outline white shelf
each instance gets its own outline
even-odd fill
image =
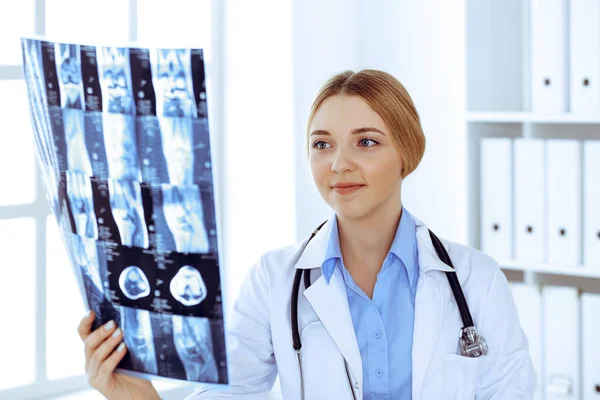
[[[500,263],[501,269],[506,270],[528,272],[532,272],[544,274],[569,276],[596,279],[600,279],[600,266],[592,265],[593,266],[585,265],[570,265],[538,264],[524,263],[516,261],[505,261]]]
[[[509,123],[529,123],[552,124],[600,124],[600,115],[587,115],[565,114],[560,115],[552,114],[539,114],[528,112],[467,112],[467,122]]]

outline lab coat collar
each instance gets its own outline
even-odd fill
[[[428,228],[423,222],[411,214],[416,226],[416,232],[419,268],[419,276],[431,270],[448,271],[452,272],[454,269],[442,262],[437,255],[430,238]],[[294,268],[302,269],[321,268],[326,252],[330,232],[332,228],[333,219],[329,218],[325,224],[319,231],[311,241],[306,244],[307,238],[303,241],[302,246],[306,245],[306,249],[302,252]]]
[[[419,266],[420,274],[426,273],[431,270],[453,272],[456,270],[446,264],[439,258],[431,240],[429,229],[425,223],[413,216],[413,220],[415,221],[416,230]],[[448,252],[448,248],[445,244],[444,246]],[[444,242],[440,237],[440,241]]]

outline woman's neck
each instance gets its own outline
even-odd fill
[[[402,212],[402,207],[400,201],[394,201],[383,205],[368,215],[360,219],[351,219],[338,216],[338,227],[340,247],[346,268],[350,270],[359,266],[361,269],[366,268],[378,274],[384,260],[388,253],[394,240]]]

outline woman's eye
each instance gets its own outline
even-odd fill
[[[370,143],[374,144],[373,145],[377,144],[377,142],[371,139],[361,139],[360,143],[361,143],[362,146],[367,147],[371,147]]]
[[[323,141],[318,141],[314,143],[313,147],[319,149],[326,149],[328,145],[329,144]]]

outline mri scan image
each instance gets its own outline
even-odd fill
[[[164,118],[159,118],[162,147],[163,152],[170,184],[180,186],[192,185],[194,182],[194,163],[193,140],[193,120],[189,118]]]
[[[113,216],[119,232],[122,244],[126,246],[133,247],[147,248],[149,244],[148,234],[146,224],[144,220],[144,215],[141,197],[141,190],[140,185],[136,182],[121,180],[115,180],[109,179],[108,181],[110,204]]]
[[[157,113],[158,116],[180,117],[188,117],[195,116],[196,110],[191,76],[190,55],[190,51],[183,49],[159,49],[151,53],[152,77],[156,95]]]
[[[105,241],[106,246],[107,286],[107,294],[114,303],[122,306],[138,308],[153,311],[162,311],[161,304],[153,304],[155,298],[161,294],[159,284],[168,285],[157,279],[157,269],[154,252],[136,247],[130,247]]]
[[[95,240],[81,237],[74,235],[72,237],[74,248],[74,254],[78,264],[83,273],[87,274],[90,280],[101,294],[104,288],[102,281],[96,244]]]
[[[173,338],[177,352],[184,366],[185,372],[188,380],[195,381],[218,382],[218,372],[213,350],[213,346],[210,327],[210,321],[205,318],[194,318],[190,317],[186,318],[175,315],[173,317]]]
[[[126,307],[121,307],[121,327],[124,333],[124,337],[134,370],[153,374],[157,374],[157,364],[154,345],[154,340],[152,332],[150,314],[148,311]]]
[[[80,172],[72,171],[66,171],[67,189],[67,196],[69,201],[71,212],[75,226],[75,231],[77,234],[85,237],[98,239],[98,229],[96,217],[93,204],[92,188],[90,179]]]
[[[103,101],[103,110],[108,113],[127,114],[133,115],[135,113],[131,81],[131,77],[129,61],[129,50],[125,48],[107,47],[102,47],[97,49],[97,55],[100,83],[102,91]]]
[[[177,186],[162,185],[163,201],[163,210],[166,222],[173,236],[175,242],[176,250],[181,253],[207,253],[209,250],[209,242],[206,228],[204,223],[202,203],[200,197],[200,192],[198,186],[175,187]]]
[[[74,171],[78,171],[88,176],[92,176],[92,169],[90,160],[85,141],[84,106],[84,99],[79,46],[57,43],[55,43],[55,58],[62,111],[62,127],[64,135],[66,147],[67,168]]]
[[[108,173],[110,178],[117,179],[126,179],[134,181],[139,181],[141,176],[138,159],[137,144],[135,130],[135,120],[133,116],[121,114],[113,114],[105,113],[103,116],[103,127],[104,143],[108,166]]]
[[[121,273],[119,280],[119,285],[125,296],[132,300],[136,300],[140,298],[148,296],[150,293],[150,284],[144,272],[138,266],[127,266]]]
[[[194,306],[199,304],[207,297],[207,289],[204,281],[199,271],[191,266],[187,265],[182,267],[181,267],[170,283],[170,290],[173,297],[185,306]]]
[[[108,165],[109,176],[114,179],[127,179],[139,181],[140,177],[135,129],[135,121],[134,116],[135,112],[132,89],[128,49],[111,47],[98,48],[97,55],[100,85],[102,92],[103,112],[102,117],[104,136],[104,142]]]
[[[84,118],[83,111],[74,109],[62,109],[63,125],[67,155],[67,168],[72,171],[78,171],[88,176],[92,176],[92,168],[85,141]]]
[[[69,44],[55,43],[56,62],[56,66],[58,74],[61,98],[61,105],[63,108],[84,109],[83,88],[81,70],[81,65],[80,54],[78,45]]]

